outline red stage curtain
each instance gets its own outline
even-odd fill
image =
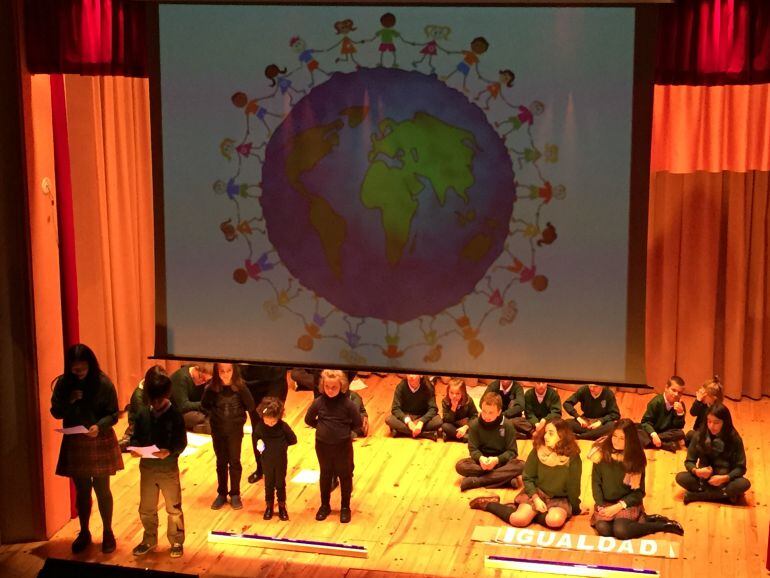
[[[653,120],[647,274],[646,359],[648,382],[660,388],[668,376],[675,373],[685,378],[692,392],[706,379],[718,373],[730,398],[770,396],[770,319],[770,141],[770,2],[763,0],[684,0],[661,9]]]
[[[770,2],[766,0],[677,0],[676,4],[661,6],[659,14],[656,84],[685,84],[708,85],[742,84],[770,82]]]
[[[145,3],[126,0],[24,0],[25,39],[28,69],[33,73],[67,73],[142,76],[147,76],[145,32]]]

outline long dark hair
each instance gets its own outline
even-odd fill
[[[547,422],[533,435],[533,446],[536,451],[545,445],[544,437],[546,428],[549,424],[554,426],[559,437],[559,441],[554,449],[557,454],[569,457],[579,455],[580,451],[579,447],[576,441],[575,434],[564,420],[560,418],[555,418]]]
[[[246,386],[241,377],[239,367],[237,364],[231,364],[233,369],[232,377],[230,383],[233,390],[238,391]],[[214,363],[212,379],[209,386],[213,391],[218,393],[222,391],[223,385],[222,381],[219,375],[219,369],[220,363]]]
[[[731,414],[728,408],[720,403],[715,403],[707,411],[703,422],[699,430],[697,445],[699,452],[703,454],[708,453],[713,449],[712,444],[715,438],[721,439],[724,445],[724,451],[728,451],[736,441],[738,434],[734,426]],[[713,436],[708,428],[707,417],[712,415],[724,423],[720,432],[717,436]]]
[[[623,462],[624,468],[627,473],[635,473],[640,474],[645,471],[646,463],[646,457],[638,437],[637,429],[633,421],[627,418],[622,418],[615,423],[612,429],[607,436],[597,441],[595,445],[601,453],[601,460],[608,463],[612,463],[612,455],[615,451],[612,442],[612,436],[618,429],[623,432],[625,439],[625,446],[623,452]]]
[[[64,366],[62,375],[58,378],[67,389],[83,389],[84,395],[88,395],[96,390],[102,373],[97,359],[92,349],[85,344],[79,343],[69,347],[66,351],[64,357]],[[84,362],[88,364],[88,372],[85,378],[81,381],[72,372],[72,365],[78,362]]]

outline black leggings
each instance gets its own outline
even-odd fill
[[[341,508],[349,508],[352,489],[352,481],[354,466],[353,444],[351,438],[335,444],[328,444],[316,440],[315,446],[320,468],[320,489],[322,505],[329,506],[334,479],[339,478],[341,494]]]
[[[110,481],[109,476],[101,476],[97,477],[76,477],[72,479],[76,489],[76,506],[80,523],[81,531],[88,531],[92,504],[92,497],[91,492],[92,488],[96,494],[99,511],[103,522],[103,527],[105,532],[111,532],[111,528],[113,512],[113,498],[110,489]]]
[[[609,537],[614,537],[620,540],[634,539],[658,532],[664,531],[669,522],[657,521],[659,522],[646,522],[636,521],[625,518],[620,518],[609,521],[595,521],[594,526],[599,535]],[[643,515],[640,520],[644,519]]]

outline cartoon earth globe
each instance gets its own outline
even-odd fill
[[[424,315],[432,316],[458,303],[471,292],[503,250],[516,197],[512,160],[502,139],[489,124],[484,113],[463,94],[433,77],[412,71],[374,67],[351,73],[336,73],[297,102],[269,140],[263,166],[261,203],[269,238],[287,269],[300,283],[348,315],[404,323]]]

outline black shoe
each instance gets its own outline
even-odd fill
[[[248,476],[247,481],[252,484],[259,482],[263,477],[263,473],[261,470],[257,470]]]
[[[138,557],[143,556],[155,549],[156,545],[142,542],[134,547],[132,551],[133,555]]]
[[[322,521],[326,519],[331,512],[331,509],[329,505],[324,505],[322,504],[319,508],[316,514],[315,519],[318,521]]]
[[[676,442],[663,442],[659,448],[672,453],[676,453],[680,445]]]
[[[464,477],[461,481],[460,486],[460,490],[463,492],[480,487],[481,487],[480,478],[471,476],[467,476],[469,477]]]
[[[274,512],[273,504],[269,503],[266,506],[263,516],[263,520],[268,520],[272,519]]]
[[[230,496],[230,500],[231,508],[234,510],[239,510],[243,508],[243,504],[240,495],[236,494],[237,495],[232,495]]]
[[[211,510],[218,510],[222,508],[227,502],[227,496],[223,494],[218,494],[216,498],[211,505]]]
[[[91,543],[91,533],[87,530],[81,530],[76,539],[72,542],[71,549],[72,553],[77,554],[83,552]]]
[[[350,508],[348,507],[344,507],[346,508],[341,508],[340,513],[340,523],[349,523],[351,520],[352,513]]]
[[[279,520],[284,521],[288,521],[289,519],[288,511],[287,511],[285,502],[279,502],[278,505],[278,514]]]
[[[670,533],[682,536],[684,535],[684,530],[682,526],[679,522],[673,520],[669,520],[667,524],[662,528],[662,532]]]
[[[496,495],[490,496],[483,496],[475,498],[469,502],[469,508],[479,510],[485,511],[487,505],[491,503],[500,503],[500,497]]]
[[[670,519],[662,515],[656,514],[645,514],[644,519],[645,523],[667,523],[671,521]]]
[[[103,537],[101,549],[103,553],[108,554],[114,552],[116,549],[116,540],[114,535],[112,531],[107,531],[109,532],[104,532]]]

